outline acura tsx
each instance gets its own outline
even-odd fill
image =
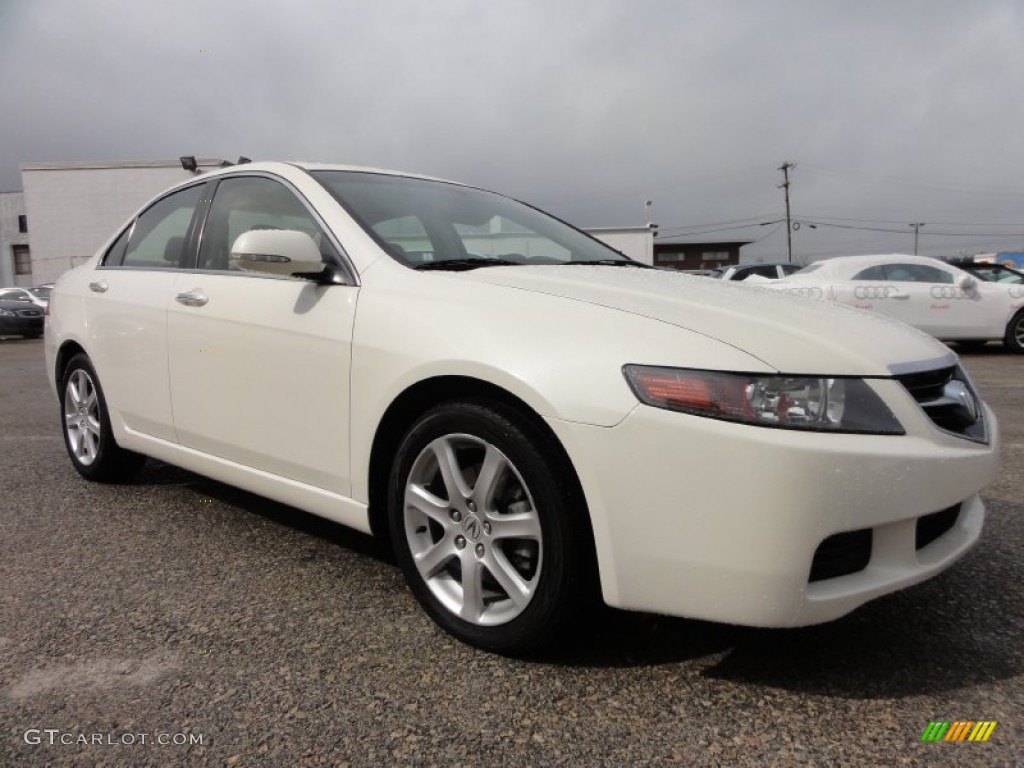
[[[836,619],[875,597],[915,584],[946,569],[978,540],[985,513],[979,493],[997,471],[999,437],[996,420],[952,350],[904,323],[823,302],[651,269],[527,204],[467,185],[385,171],[298,163],[251,163],[196,176],[160,194],[119,227],[88,262],[59,277],[49,303],[45,339],[46,362],[71,463],[89,481],[123,481],[151,456],[389,540],[416,599],[441,627],[470,644],[501,652],[524,652],[554,639],[593,594],[614,607],[756,626],[799,626]],[[722,482],[722,466],[744,482]]]

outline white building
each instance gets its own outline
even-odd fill
[[[651,226],[636,226],[632,227],[611,227],[585,228],[586,232],[632,259],[650,265],[654,265],[654,240],[656,229]]]
[[[34,285],[29,244],[28,225],[23,192],[1,192],[0,197],[0,287],[19,286],[27,287]]]
[[[51,282],[64,272],[90,258],[109,236],[148,200],[171,185],[194,176],[193,172],[184,169],[180,160],[97,163],[34,163],[21,165],[25,208],[31,223],[31,284]],[[222,161],[215,159],[197,160],[198,169],[203,171],[219,167]]]

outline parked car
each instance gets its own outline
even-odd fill
[[[972,259],[963,259],[961,260],[949,260],[950,264],[962,270],[983,281],[1014,284],[1024,284],[1024,272],[1015,269],[1002,264],[994,263],[977,262]]]
[[[558,638],[595,590],[613,607],[750,625],[793,626],[833,620],[871,599],[935,576],[964,554],[979,538],[985,512],[979,492],[997,472],[998,424],[953,353],[934,339],[872,314],[644,267],[557,219],[509,198],[456,183],[338,166],[255,162],[198,176],[164,192],[122,225],[88,262],[60,277],[52,295],[45,346],[47,374],[59,402],[63,437],[74,469],[90,481],[128,478],[149,455],[388,539],[415,596],[438,625],[470,644],[502,652],[522,652]],[[723,456],[744,483],[720,482]]]
[[[754,276],[770,279],[781,279],[800,270],[800,264],[784,263],[768,263],[733,265],[716,269],[715,276],[725,280],[742,281]]]
[[[8,299],[0,295],[0,336],[18,335],[28,338],[37,338],[44,334],[44,310],[29,301]]]
[[[10,287],[0,289],[0,300],[5,300],[29,302],[45,310],[48,303],[50,289],[42,287],[32,288]]]
[[[939,339],[970,345],[982,344],[990,340],[1001,340],[1010,351],[1024,352],[1024,290],[1021,286],[981,281],[952,265],[930,258],[896,254],[871,256],[850,256],[815,262],[783,281],[758,283],[765,287],[812,298],[824,299],[883,314],[911,325]]]

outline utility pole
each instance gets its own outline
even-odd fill
[[[915,222],[907,225],[914,229],[914,256],[918,255],[918,249],[919,231],[921,227],[925,226],[925,222]]]
[[[792,227],[790,211],[789,189],[790,185],[789,176],[789,170],[795,168],[796,164],[785,161],[778,169],[784,174],[784,183],[779,187],[784,189],[785,198],[786,214],[787,242],[787,261],[792,264]]]

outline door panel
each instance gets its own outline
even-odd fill
[[[358,288],[339,285],[324,286],[308,281],[235,274],[188,273],[178,275],[168,311],[169,374],[174,421],[181,444],[234,462],[349,496],[349,377],[352,333]]]
[[[168,380],[166,307],[178,275],[174,271],[101,269],[94,271],[85,305],[90,336],[89,353],[95,366],[110,409],[121,416],[126,426],[136,431],[171,441],[175,439]]]
[[[166,195],[148,207],[115,241],[104,256],[103,267],[94,270],[85,299],[86,314],[90,336],[89,353],[98,373],[110,410],[121,417],[129,429],[166,440],[175,440],[168,379],[166,310],[178,274],[177,269],[191,254],[190,241],[205,184],[201,183]]]

